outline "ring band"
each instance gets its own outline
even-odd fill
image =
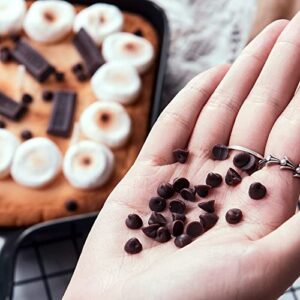
[[[252,150],[245,147],[236,145],[231,145],[233,146],[228,146],[228,149],[232,150],[236,150],[245,152],[250,154],[262,160],[264,159],[264,157],[258,153]]]

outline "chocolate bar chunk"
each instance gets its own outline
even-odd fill
[[[54,93],[53,98],[53,108],[48,127],[47,133],[57,136],[64,137],[69,137],[73,121],[74,112],[75,112],[76,97],[76,93],[69,91],[62,91]]]
[[[54,74],[54,67],[50,65],[50,63],[40,54],[27,43],[21,39],[16,43],[16,47],[12,51],[12,55],[15,60],[19,63],[24,65],[26,69],[34,78],[40,82],[46,81],[53,72]]]
[[[15,120],[15,121],[20,119],[24,114],[27,110],[27,109],[26,105],[17,102],[12,99],[1,92],[0,93],[0,114],[10,119]]]
[[[104,62],[99,50],[94,42],[87,32],[82,28],[75,35],[73,39],[73,43],[77,49],[80,54],[86,65],[87,70],[90,76],[92,76],[96,71]]]

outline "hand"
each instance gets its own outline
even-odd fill
[[[128,214],[136,213],[142,216],[145,225],[150,214],[147,201],[155,195],[157,186],[164,181],[172,182],[175,177],[181,176],[186,177],[194,184],[204,184],[207,173],[216,172],[225,175],[232,162],[233,152],[227,161],[213,161],[210,157],[211,148],[217,143],[241,145],[262,154],[272,154],[277,157],[288,156],[295,164],[300,162],[300,93],[294,96],[300,77],[300,13],[290,22],[283,20],[273,23],[251,42],[232,66],[222,65],[209,70],[197,76],[180,92],[159,117],[133,167],[112,193],[103,208],[88,238],[77,267],[64,299],[229,299],[276,299],[300,274],[300,219],[299,215],[293,216],[300,189],[300,180],[293,177],[291,172],[280,170],[278,166],[268,166],[250,176],[243,175],[242,183],[235,187],[228,187],[225,183],[211,193],[209,199],[215,199],[219,220],[217,225],[184,248],[177,249],[172,241],[162,244],[145,237],[141,230],[130,230],[123,224]],[[263,183],[269,191],[264,199],[256,201],[249,198],[248,191],[250,184],[257,181]],[[137,237],[143,245],[143,252],[129,256],[122,247],[130,237]],[[230,226],[223,217],[229,208],[240,208],[244,214],[243,222]],[[172,150],[186,147],[190,150],[188,162],[184,164],[173,163]],[[191,220],[199,220],[200,209],[194,203],[194,209],[186,215]]]

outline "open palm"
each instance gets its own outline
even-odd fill
[[[295,163],[300,161],[300,95],[294,95],[300,78],[300,14],[290,22],[283,20],[273,23],[248,45],[233,66],[221,65],[197,76],[178,94],[161,115],[149,136],[134,166],[109,197],[92,230],[64,299],[276,299],[300,273],[300,236],[298,232],[300,219],[297,215],[288,220],[295,212],[295,208],[300,189],[300,181],[289,172],[280,170],[278,166],[268,166],[252,174],[241,173],[243,180],[237,187],[229,187],[224,183],[210,193],[208,199],[214,199],[219,220],[216,225],[184,248],[179,249],[171,242],[161,244],[147,237],[139,230],[130,230],[123,224],[128,214],[135,213],[140,215],[146,225],[150,214],[147,200],[156,195],[157,186],[164,181],[172,182],[175,177],[187,177],[193,185],[204,184],[208,172],[216,172],[224,176],[232,163],[233,151],[225,162],[211,160],[211,148],[216,144],[240,145],[265,155],[271,154],[280,158],[286,155]],[[267,196],[258,202],[249,198],[248,191],[250,184],[259,181],[267,187]],[[143,245],[143,251],[136,255],[128,255],[122,247],[130,237],[137,237]],[[232,208],[240,208],[244,215],[243,222],[230,226],[225,220],[225,212]],[[191,153],[186,164],[174,163],[172,153],[175,148],[188,148]],[[199,220],[200,209],[197,203],[187,203],[187,220]],[[169,216],[167,209],[163,214]]]

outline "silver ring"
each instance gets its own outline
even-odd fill
[[[282,159],[276,158],[276,157],[272,155],[268,155],[267,157],[259,161],[259,164],[262,168],[263,166],[271,164],[269,165],[275,164],[280,166],[280,169],[284,170],[288,170],[293,172],[293,176],[299,178],[300,178],[300,165],[298,166],[297,166],[291,162],[291,160],[286,156],[285,155]]]
[[[250,154],[262,160],[264,159],[264,157],[258,153],[252,150],[245,147],[236,145],[231,145],[233,146],[228,146],[228,149],[232,150],[236,150],[245,152]]]

